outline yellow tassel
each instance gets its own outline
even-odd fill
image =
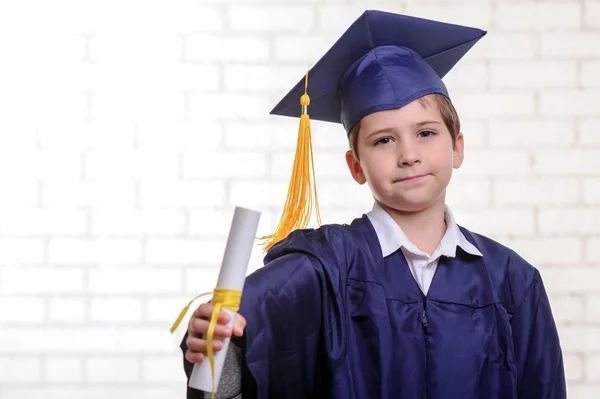
[[[311,137],[310,119],[307,110],[310,103],[310,98],[307,93],[308,79],[308,71],[305,78],[305,91],[300,100],[302,111],[300,119],[297,147],[285,206],[276,231],[272,234],[260,238],[263,242],[265,253],[278,242],[287,237],[289,233],[296,229],[303,229],[307,227],[312,213],[314,195],[314,205],[316,209],[317,221],[321,226],[321,220],[318,202]]]

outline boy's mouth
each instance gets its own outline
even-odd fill
[[[415,182],[423,179],[426,175],[413,175],[400,179],[401,180],[397,180],[397,182]]]

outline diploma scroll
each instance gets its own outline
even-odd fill
[[[217,289],[227,289],[241,292],[243,288],[251,253],[254,243],[260,217],[260,212],[236,206],[217,283]],[[189,387],[207,392],[213,392],[213,384],[216,393],[230,341],[228,337],[223,342],[222,350],[214,353],[214,375],[213,377],[208,355],[203,362],[195,365],[189,380]],[[227,325],[231,329],[237,312],[224,308],[223,310],[229,313],[230,319]]]

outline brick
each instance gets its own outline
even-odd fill
[[[579,123],[579,141],[581,145],[586,146],[600,146],[600,118],[592,118],[588,119],[585,119]]]
[[[157,151],[95,151],[87,153],[85,161],[86,167],[86,177],[94,179],[111,179],[138,178],[142,179],[149,178],[174,178],[178,176],[178,155],[174,152]]]
[[[433,4],[429,2],[407,2],[405,12],[410,15],[462,25],[471,26],[476,26],[483,29],[491,26],[492,14],[490,4],[481,2],[476,4],[472,2],[461,1],[450,3],[445,3]]]
[[[164,399],[181,397],[185,397],[187,386],[184,384],[179,384],[169,387],[170,384],[163,383],[161,387],[152,386],[147,388],[141,388],[137,386],[132,388],[125,384],[116,383],[112,386],[108,384],[91,385],[93,384],[83,385],[62,384],[56,385],[39,385],[33,386],[29,385],[25,387],[18,385],[3,387],[3,394],[2,399],[37,399],[41,397],[49,399],[76,399],[80,398],[93,399],[105,399],[108,397],[116,399],[136,399],[142,397],[146,399]]]
[[[569,397],[580,399],[595,399],[600,397],[600,388],[598,385],[585,384],[581,385],[574,385],[570,386],[568,391]]]
[[[142,360],[142,381],[153,383],[169,382],[184,383],[185,385],[186,379],[185,374],[180,371],[181,356],[164,356],[162,357],[158,357],[146,358]]]
[[[555,320],[558,325],[568,323],[576,323],[582,321],[584,317],[584,302],[583,298],[575,296],[551,296],[550,301],[553,315]]]
[[[586,87],[600,87],[600,61],[592,60],[581,60],[581,86]]]
[[[134,298],[95,298],[91,300],[90,309],[91,309],[90,320],[96,322],[100,322],[117,323],[121,322],[130,323],[140,323],[142,316],[142,307],[140,299]]]
[[[268,5],[259,7],[253,6],[234,6],[228,7],[229,27],[234,31],[284,32],[291,31],[308,32],[313,28],[314,22],[314,14],[312,6],[285,5],[287,6],[272,6]]]
[[[52,383],[79,383],[83,382],[83,360],[75,357],[55,357],[49,357],[44,360],[44,369],[45,381]]]
[[[461,92],[453,95],[453,102],[457,110],[458,114],[465,118],[513,117],[518,116],[530,116],[535,114],[535,96],[533,92],[517,91],[502,91],[500,92],[470,92],[472,93]]]
[[[578,70],[576,61],[554,61],[543,60],[539,61],[508,61],[495,62],[490,66],[491,88],[537,88],[541,89],[550,88],[571,88],[577,86],[577,78]]]
[[[49,263],[66,264],[112,264],[139,263],[141,260],[142,248],[142,242],[138,239],[102,239],[52,239],[49,244],[48,251],[48,259]]]
[[[570,146],[574,143],[575,131],[573,124],[565,120],[554,120],[550,119],[540,120],[530,119],[512,120],[498,119],[490,121],[489,136],[490,145],[494,147],[520,147],[536,149],[547,147],[560,147],[562,148]]]
[[[0,225],[0,231],[2,234],[15,235],[48,235],[81,234],[87,231],[87,219],[85,211],[75,210],[19,210],[17,209],[0,213],[1,224]]]
[[[473,178],[475,179],[468,179],[456,177],[451,180],[451,181],[446,194],[446,203],[453,207],[457,206],[459,207],[469,205],[489,205],[491,201],[491,182],[488,180]]]
[[[222,62],[239,61],[268,61],[270,56],[270,44],[269,40],[265,38],[253,37],[248,35],[230,36],[199,34],[192,34],[187,37],[186,42],[186,52],[184,56],[186,61],[218,61]]]
[[[479,176],[505,176],[522,177],[528,175],[531,170],[529,152],[520,150],[505,150],[499,149],[497,150],[474,150],[465,155],[465,159],[463,165],[455,173],[456,176],[466,176],[470,177]]]
[[[565,373],[567,382],[570,383],[577,381],[581,381],[583,378],[583,362],[580,355],[563,355],[563,359],[565,368]]]
[[[549,268],[544,271],[543,277],[546,288],[550,295],[571,294],[576,293],[580,294],[597,292],[597,282],[600,277],[600,270],[592,268],[580,267],[572,267],[570,268]],[[589,312],[589,302],[586,308]]]
[[[139,365],[137,359],[121,358],[103,358],[98,357],[94,358],[85,359],[85,380],[94,383],[136,382],[140,380],[139,371]]]
[[[194,94],[190,96],[189,105],[189,113],[190,117],[193,121],[200,120],[212,121],[218,119],[232,119],[236,118],[259,119],[263,118],[268,115],[273,105],[268,96],[256,94],[220,94]]]
[[[566,59],[581,58],[592,58],[600,56],[600,46],[596,46],[600,38],[600,33],[594,32],[581,32],[566,31],[562,32],[545,32],[541,34],[541,55],[545,58],[553,57]]]
[[[141,80],[140,85],[157,89],[164,91],[183,91],[206,92],[214,92],[221,89],[221,70],[219,66],[210,64],[201,65],[189,63],[179,63],[177,64],[161,66],[161,73],[157,74],[155,68],[151,68],[146,71],[138,73],[137,79]],[[179,112],[183,110],[174,110],[174,112]],[[177,104],[181,105],[178,100]]]
[[[444,77],[444,81],[450,93],[452,93],[456,90],[461,90],[463,89],[468,90],[487,89],[489,78],[489,71],[486,63],[479,61],[473,61],[469,62],[467,61],[459,66],[461,67],[453,69]]]
[[[592,263],[597,261],[600,257],[600,238],[596,237],[590,237],[585,240],[585,247],[584,258],[586,262]]]
[[[496,204],[501,205],[521,205],[556,204],[574,204],[578,202],[580,197],[580,187],[578,179],[560,178],[528,178],[524,179],[508,178],[500,178],[494,181],[493,190],[494,190],[493,199]]]
[[[36,97],[31,101],[32,115],[41,120],[62,121],[78,121],[89,117],[88,101],[87,94],[78,92],[73,92],[65,90],[62,88],[52,92],[41,92],[36,93]]]
[[[44,369],[45,381],[51,383],[79,383],[83,382],[83,360],[75,357],[66,357],[63,356],[59,357],[49,357],[44,360]]]
[[[163,3],[147,4],[143,6],[145,10],[150,7],[157,7],[156,20],[161,20],[161,27],[164,31],[173,32],[184,33],[203,31],[221,31],[225,25],[225,18],[223,8],[220,7],[221,1],[208,5],[196,4],[199,2],[193,2],[186,0],[172,1],[168,5]],[[146,14],[148,18],[153,18]]]
[[[206,151],[200,152],[185,152],[182,157],[182,166],[184,178],[188,179],[199,178],[211,178],[224,179],[228,178],[261,177],[265,175],[267,171],[267,159],[266,154],[258,152]]]
[[[600,203],[600,179],[583,179],[583,196],[586,203],[595,205]]]
[[[567,91],[542,91],[540,94],[540,110],[543,115],[554,116],[585,116],[596,115],[597,111],[596,105],[600,100],[600,90],[580,90],[576,91],[571,90]]]
[[[534,162],[533,169],[535,173],[542,175],[571,176],[580,175],[594,174],[600,165],[600,150],[573,149],[573,150],[564,149],[562,150],[540,150],[534,153]]]
[[[44,243],[42,239],[32,239],[26,238],[20,239],[4,238],[0,240],[0,263],[13,265],[18,264],[32,264],[44,262]]]
[[[3,309],[0,313],[0,324],[16,323],[21,324],[41,324],[44,320],[45,308],[43,300],[39,298],[17,297],[0,297],[0,309]]]
[[[319,36],[306,34],[301,36],[289,35],[282,35],[275,38],[274,43],[274,55],[275,61],[282,62],[289,62],[306,63],[306,68],[308,68],[324,55],[327,50],[334,44],[339,37],[337,34],[324,34]]]
[[[69,268],[54,268],[46,267],[42,268],[34,267],[20,268],[4,267],[0,281],[0,290],[3,294],[20,293],[18,294],[37,293],[57,293],[80,292],[83,288],[83,271]]]
[[[109,207],[113,206],[117,207],[129,207],[134,206],[136,202],[135,185],[133,181],[121,181],[109,180],[99,181],[77,180],[50,180],[43,183],[42,188],[42,201],[45,206],[54,207],[71,207],[94,206]]]
[[[463,134],[465,145],[465,149],[468,155],[471,148],[476,148],[485,146],[486,139],[487,135],[487,129],[486,124],[483,120],[475,119],[461,119],[461,131]]]
[[[175,346],[170,336],[165,329],[166,326],[162,326],[154,328],[155,327],[124,328],[119,330],[114,336],[115,352],[123,354],[146,354],[151,355],[156,354],[160,355],[165,354],[172,354],[181,353],[177,343]]]
[[[30,151],[34,150],[36,146],[38,125],[37,121],[25,120],[5,120],[6,115],[3,115],[3,120],[0,120],[0,148],[17,150],[22,151]]]
[[[40,123],[39,134],[39,143],[42,148],[54,151],[58,151],[66,149],[73,150],[86,150],[91,148],[113,150],[116,148],[123,149],[131,148],[134,142],[134,137],[135,127],[133,123],[121,121],[98,121],[94,122],[86,121],[67,122],[63,121],[47,121]]]
[[[102,269],[91,270],[89,273],[89,291],[100,294],[126,294],[159,293],[180,292],[182,283],[180,270],[174,269],[155,269],[121,268],[118,269],[105,267]]]
[[[259,91],[267,92],[288,90],[302,78],[302,69],[294,66],[266,65],[240,64],[230,65],[225,66],[225,89],[228,91],[250,91],[254,92]]]
[[[540,232],[543,234],[568,234],[572,233],[577,234],[595,234],[600,233],[600,209],[570,208],[564,208],[560,209],[541,209],[539,216]]]
[[[48,321],[52,323],[58,323],[79,324],[85,322],[86,311],[85,300],[82,298],[60,297],[54,297],[48,300]]]
[[[586,380],[590,382],[600,382],[600,356],[591,354],[586,358],[585,368]]]
[[[269,124],[257,123],[250,123],[230,122],[225,125],[225,144],[227,148],[268,149],[275,147],[282,149],[294,151],[297,144],[298,120],[290,118],[273,118]],[[321,130],[322,125],[316,126],[313,123],[312,130],[313,148],[317,148],[318,143],[323,143],[322,137],[329,136]],[[340,127],[335,137],[339,140],[339,135],[342,131]]]
[[[229,209],[227,210],[192,210],[190,213],[190,234],[197,235],[209,236],[214,238],[219,237],[227,237],[232,223],[233,211]]]
[[[534,231],[534,213],[533,209],[520,209],[468,210],[458,209],[454,210],[457,223],[462,225],[471,230],[481,234],[492,236],[504,234],[514,236],[532,235]]]
[[[129,89],[125,86],[121,90],[113,89],[99,90],[93,94],[92,103],[93,118],[103,119],[148,120],[154,121],[175,120],[183,119],[185,110],[185,100],[183,95],[179,92],[174,92],[166,90],[150,89],[143,87],[144,82],[142,82],[136,87]]]
[[[278,206],[283,207],[286,197],[289,183],[286,178],[285,180],[271,180],[267,181],[263,180],[247,181],[236,180],[231,182],[228,198],[228,203],[235,204],[239,206],[253,207]]]
[[[121,236],[150,234],[163,235],[181,234],[185,228],[185,216],[181,210],[128,210],[124,211],[114,210],[99,210],[92,213],[92,230],[93,234],[106,235],[117,235]]]
[[[593,28],[600,28],[600,1],[587,0],[584,4],[584,10],[585,10],[583,14],[585,19],[585,26]]]
[[[0,154],[0,179],[22,179],[33,178],[37,179],[58,178],[76,178],[81,176],[82,171],[81,154],[77,152],[41,150],[39,151],[5,151]]]
[[[501,30],[546,31],[554,30],[575,29],[580,27],[581,23],[581,4],[570,2],[560,3],[554,2],[550,5],[542,2],[510,2],[508,3],[500,3],[496,6],[494,18],[495,26]],[[531,18],[530,15],[535,15],[535,18]]]
[[[365,9],[364,5],[352,4],[333,4],[335,5],[324,4],[317,7],[317,25],[319,30],[331,31],[341,35],[354,21],[364,13]],[[389,11],[387,7],[385,11]]]
[[[3,338],[0,342],[0,349],[3,354],[10,355],[14,354],[21,355],[34,354],[37,356],[44,354],[79,355],[86,352],[95,353],[103,353],[114,349],[115,329],[110,327],[102,328],[103,327],[84,328],[46,327],[33,329],[29,327],[25,328],[17,327],[7,327],[3,329]]]
[[[167,263],[171,264],[207,262],[220,262],[223,256],[225,245],[225,240],[216,241],[212,240],[201,240],[199,243],[197,239],[190,240],[176,239],[150,239],[147,244],[146,251],[146,260],[151,263]]]
[[[583,246],[580,238],[555,238],[537,237],[535,238],[525,238],[506,240],[505,244],[516,251],[529,262],[535,266],[544,265],[569,265],[575,262],[581,262],[583,255]]]
[[[585,310],[585,321],[595,323],[600,319],[600,296],[596,293],[591,293],[587,298]]]
[[[535,32],[521,33],[496,32],[492,35],[488,35],[484,38],[471,49],[466,57],[471,60],[489,59],[490,60],[509,60],[532,59],[536,58],[540,51],[540,42]]]
[[[211,206],[221,205],[225,202],[226,189],[224,181],[158,181],[154,182],[142,182],[140,188],[140,196],[141,206],[145,208],[180,207]]]
[[[221,124],[217,122],[155,122],[147,123],[142,121],[137,126],[136,143],[138,148],[145,150],[177,151],[195,149],[202,149],[206,150],[219,148],[223,140],[223,130]]]
[[[40,359],[32,357],[24,357],[20,356],[8,357],[0,357],[0,384],[23,383],[31,384],[41,382],[41,374],[42,368]]]

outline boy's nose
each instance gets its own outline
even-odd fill
[[[411,166],[417,164],[421,162],[420,157],[415,147],[410,145],[406,145],[401,146],[398,157],[398,166]]]

